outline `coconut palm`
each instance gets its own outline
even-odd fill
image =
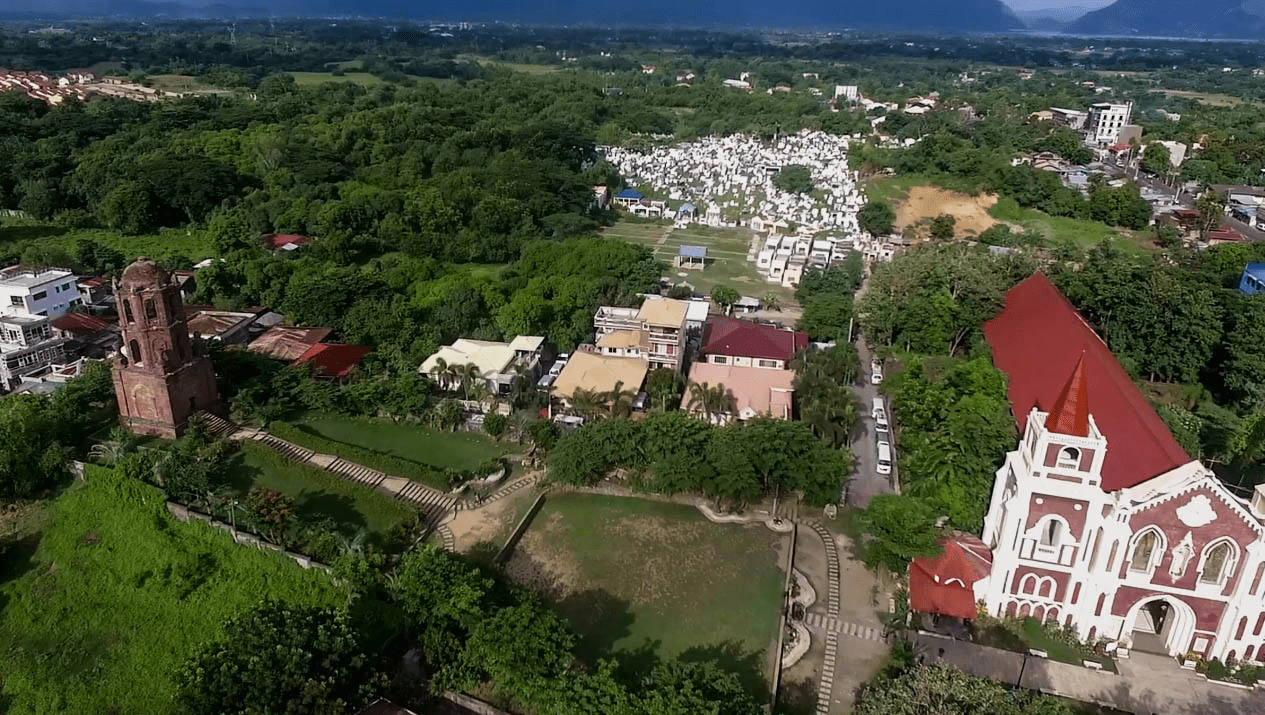
[[[510,382],[510,392],[512,401],[515,406],[521,406],[523,397],[531,393],[535,384],[534,375],[531,369],[526,365],[520,362],[516,362],[512,367],[512,376]]]
[[[587,419],[592,419],[602,416],[606,411],[607,393],[601,393],[578,386],[569,397],[572,411]]]
[[[637,394],[632,391],[623,389],[624,383],[618,380],[612,390],[602,393],[602,397],[608,409],[610,417],[625,417],[631,414],[631,403]]]
[[[771,311],[781,311],[781,304],[780,299],[777,294],[770,292],[763,297],[764,308]]]
[[[694,382],[689,385],[689,399],[687,406],[692,411],[696,410],[702,413],[706,421],[712,423],[724,419],[725,415],[732,415],[735,411],[735,405],[736,399],[731,391],[722,384],[711,386],[708,382],[700,383]]]
[[[436,358],[436,362],[429,371],[432,377],[441,389],[447,390],[452,388],[456,382],[456,366],[448,364],[444,357]]]
[[[455,367],[455,371],[456,378],[465,399],[469,400],[473,399],[473,395],[477,394],[478,387],[484,385],[483,376],[478,367],[473,362]]]

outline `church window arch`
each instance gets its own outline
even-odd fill
[[[144,312],[146,320],[153,320],[157,319],[157,309],[156,304],[153,298],[149,297],[144,299]]]
[[[125,298],[122,302],[124,313],[124,318],[126,323],[130,323],[134,322],[134,319],[131,301],[130,299]]]
[[[1158,529],[1152,527],[1142,531],[1134,538],[1129,554],[1129,570],[1139,572],[1150,572],[1164,551],[1164,541]]]
[[[1237,558],[1237,550],[1233,542],[1227,538],[1222,538],[1207,545],[1203,551],[1199,565],[1200,583],[1207,584],[1223,584],[1233,571]]]
[[[128,356],[133,364],[137,366],[142,366],[142,356],[139,343],[137,340],[133,339],[128,343]]]
[[[1079,448],[1069,446],[1061,449],[1058,454],[1056,466],[1061,469],[1066,469],[1079,470],[1081,455]]]

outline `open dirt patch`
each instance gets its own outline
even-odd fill
[[[997,203],[997,196],[990,194],[973,196],[932,186],[915,186],[910,189],[907,198],[896,207],[896,224],[902,231],[915,224],[946,214],[954,216],[956,221],[956,232],[959,237],[978,234],[1000,222],[989,215],[989,210]]]

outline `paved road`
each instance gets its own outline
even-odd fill
[[[863,509],[875,495],[894,493],[892,475],[879,475],[877,471],[875,427],[871,413],[873,398],[880,396],[877,387],[870,382],[870,366],[872,354],[863,337],[858,337],[856,343],[862,367],[862,382],[855,387],[862,406],[862,418],[860,426],[853,436],[851,448],[855,457],[854,470],[849,481],[847,493],[847,505]]]
[[[1210,683],[1190,671],[1181,670],[1173,659],[1135,651],[1129,659],[1118,661],[1120,676],[1033,657],[1026,658],[1020,654],[982,646],[973,643],[921,634],[915,637],[916,648],[927,663],[940,660],[966,672],[993,678],[1014,685],[1022,678],[1021,687],[1106,706],[1139,715],[1167,714],[1198,715],[1246,715],[1265,712],[1265,692],[1244,690]]]

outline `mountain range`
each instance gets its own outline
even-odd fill
[[[1265,0],[1202,0],[1196,3],[1189,0],[1118,0],[1112,5],[1089,13],[1067,26],[1066,32],[1079,34],[1126,36],[1133,35],[1177,37],[1216,37],[1259,38],[1265,35]]]
[[[714,0],[684,4],[676,0],[643,0],[637,4],[595,3],[584,0],[421,0],[407,4],[394,0],[5,0],[0,16],[55,17],[124,16],[215,17],[274,15],[287,16],[377,16],[426,20],[519,21],[559,24],[592,24],[810,28],[842,28],[971,32],[1004,32],[1034,29],[1084,35],[1265,38],[1265,0],[1119,0],[1103,8],[1101,0],[1087,0],[1067,6],[1051,5],[1058,0],[1010,0],[1022,8],[1017,12],[1001,0],[789,0],[773,3],[757,0]]]

